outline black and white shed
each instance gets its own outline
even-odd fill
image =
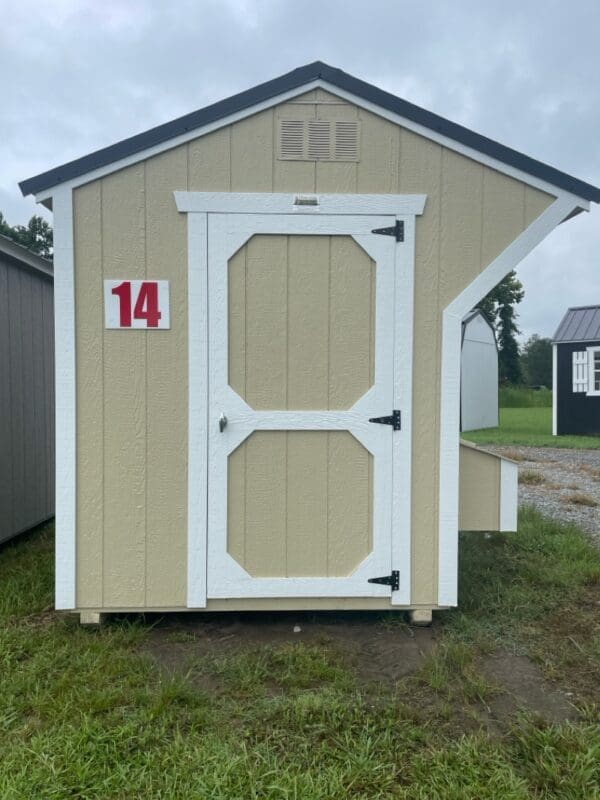
[[[553,338],[553,434],[600,435],[600,305],[591,305],[568,309]]]

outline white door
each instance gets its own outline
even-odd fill
[[[393,216],[270,214],[208,214],[208,463],[207,598],[391,596],[391,586],[369,581],[392,574],[393,438],[408,434],[371,419],[391,416],[394,409],[395,272],[398,247],[395,237],[372,232],[396,224]]]

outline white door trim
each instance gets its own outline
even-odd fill
[[[403,431],[393,439],[393,507],[392,566],[401,572],[400,591],[392,593],[392,604],[409,605],[411,600],[411,553],[412,381],[414,297],[415,215],[423,213],[426,195],[319,195],[319,207],[305,205],[302,214],[307,216],[333,212],[338,214],[365,213],[365,206],[356,205],[358,197],[365,200],[370,212],[377,202],[381,211],[404,220],[405,241],[396,256],[395,320],[396,334],[406,343],[403,349],[395,348],[394,365],[394,398],[402,412]],[[298,195],[284,194],[277,195],[250,193],[194,193],[194,204],[205,211],[188,212],[188,270],[194,269],[195,278],[190,275],[190,288],[196,285],[197,291],[189,291],[188,305],[190,320],[190,337],[195,329],[195,345],[190,340],[189,393],[190,439],[188,457],[188,489],[191,494],[206,469],[197,460],[207,462],[206,427],[203,434],[197,426],[207,425],[206,413],[197,413],[197,396],[206,392],[206,361],[202,367],[203,349],[201,332],[193,326],[192,320],[207,320],[206,276],[207,272],[207,249],[200,233],[210,207],[231,212],[231,203],[236,203],[240,213],[248,213],[251,203],[255,212],[289,213]],[[206,499],[189,497],[188,502],[188,586],[187,607],[201,608],[206,606],[206,574],[207,538]],[[178,207],[187,205],[184,192],[176,192]],[[192,365],[192,347],[198,348]],[[193,223],[194,216],[204,222]],[[358,428],[355,435],[361,438]]]
[[[188,217],[188,426],[188,537],[187,572],[187,607],[202,608],[206,607],[207,485],[208,340],[207,303],[207,214],[195,214]]]
[[[447,306],[443,313],[442,330],[442,346],[440,416],[439,508],[438,591],[438,606],[453,606],[457,604],[458,583],[459,472],[460,388],[461,323],[464,316],[505,276],[559,224],[573,211],[582,205],[579,199],[567,193],[561,193],[557,199],[493,261],[489,264],[465,290]]]
[[[197,213],[280,214],[292,213],[309,215],[322,214],[367,215],[419,215],[423,213],[427,196],[423,194],[398,195],[358,194],[283,193],[235,192],[194,192],[174,191],[177,208],[180,212]]]

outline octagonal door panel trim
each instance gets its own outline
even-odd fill
[[[390,426],[370,423],[369,418],[390,414],[397,396],[395,389],[396,273],[399,248],[394,237],[372,234],[373,229],[392,225],[396,217],[367,215],[209,214],[207,259],[208,281],[208,461],[207,598],[290,597],[357,597],[390,596],[390,587],[369,583],[367,579],[391,573],[392,551],[394,437],[408,437],[410,431],[394,432]],[[284,399],[290,392],[271,354],[281,343],[290,322],[280,319],[285,303],[289,309],[289,287],[280,287],[286,254],[293,248],[300,257],[299,263],[326,285],[327,281],[353,282],[347,261],[361,257],[365,270],[374,269],[374,296],[363,298],[374,312],[372,386],[365,382],[349,408],[292,408]],[[258,326],[268,349],[260,351],[256,369],[283,383],[273,408],[254,408],[230,386],[229,344],[232,333],[229,298],[230,278],[237,253],[255,237],[261,237],[251,270],[246,266],[246,300],[233,309],[234,316],[246,314],[253,281],[259,309],[238,340],[244,343]],[[306,537],[306,548],[322,545],[315,528],[298,525],[304,512],[320,506],[323,536],[331,536],[344,547],[344,530],[334,529],[344,525],[343,506],[363,495],[370,552],[351,539],[362,534],[355,515],[346,517],[350,531],[347,546],[363,556],[340,576],[335,560],[340,546],[331,548],[326,567],[313,570],[319,574],[298,574],[298,568],[289,564],[289,554],[301,551]],[[321,242],[314,237],[329,237],[329,251],[340,253],[341,274],[325,279],[314,271],[313,257]],[[261,539],[262,558],[242,557],[245,545],[231,545],[228,516],[244,517],[236,528]],[[229,458],[241,445],[254,453],[243,477],[228,486],[231,473]],[[341,356],[346,377],[353,375],[352,353],[346,350]],[[313,471],[305,461],[307,452],[320,460]],[[324,328],[331,331],[340,317],[332,317]],[[302,301],[314,307],[317,297],[314,293]],[[294,436],[294,432],[315,432],[315,437]],[[342,303],[340,313],[354,313]],[[342,508],[337,516],[330,508]],[[306,242],[306,261],[301,259]],[[280,434],[264,436],[269,430]]]

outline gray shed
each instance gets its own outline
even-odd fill
[[[498,349],[494,329],[481,309],[474,309],[462,319],[461,376],[461,430],[466,431],[499,426],[498,395]]]
[[[52,517],[54,513],[54,367],[53,290],[53,264],[0,234],[0,543]]]

